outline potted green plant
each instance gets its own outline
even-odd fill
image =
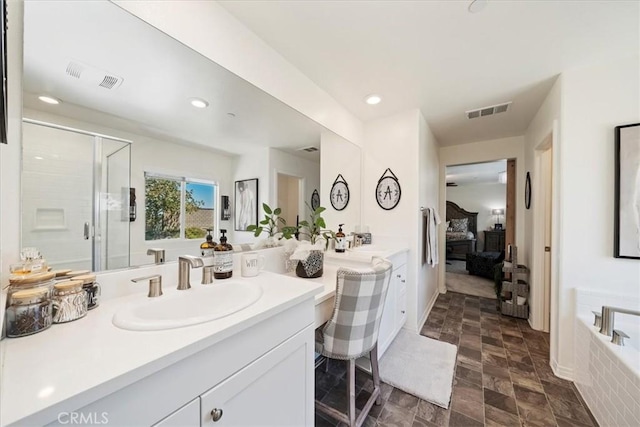
[[[305,244],[300,246],[291,258],[295,259],[296,253],[298,257],[298,263],[296,267],[296,273],[299,277],[308,278],[314,278],[321,277],[323,273],[324,250],[320,247],[322,243],[326,247],[329,237],[324,229],[326,226],[325,220],[320,215],[327,209],[321,206],[313,210],[307,203],[307,207],[311,210],[310,221],[304,220],[300,222],[298,227],[292,227],[299,232],[299,235],[308,237],[310,245]]]
[[[262,206],[265,214],[264,219],[257,225],[250,225],[247,227],[247,231],[253,231],[255,237],[259,237],[265,230],[268,235],[265,247],[273,247],[277,246],[276,239],[276,235],[278,232],[282,233],[282,237],[286,239],[290,239],[296,231],[295,227],[286,226],[286,222],[280,215],[282,211],[279,207],[273,209],[264,202]]]

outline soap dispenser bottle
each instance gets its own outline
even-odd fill
[[[228,244],[225,234],[227,231],[223,229],[219,229],[222,235],[220,238],[220,243],[214,246],[213,251],[214,257],[213,261],[214,279],[224,279],[232,277],[233,263],[233,249],[232,245]]]
[[[345,224],[339,224],[339,229],[337,233],[335,235],[335,251],[339,253],[341,253],[345,252],[346,246],[346,237],[344,233],[343,234],[342,226]]]
[[[206,241],[201,244],[200,247],[201,251],[201,255],[204,257],[209,257],[214,255],[214,248],[216,245],[211,234],[212,229],[208,228],[209,229],[206,229],[208,233],[206,237]]]

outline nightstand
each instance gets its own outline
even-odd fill
[[[505,250],[505,230],[484,230],[484,252],[500,252]]]

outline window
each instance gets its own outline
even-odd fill
[[[145,173],[145,240],[174,239],[180,238],[193,239],[200,239],[205,237],[207,229],[214,229],[215,220],[216,184],[209,182],[201,181],[180,177],[163,176],[149,173]]]

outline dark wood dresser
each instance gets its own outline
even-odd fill
[[[484,252],[500,252],[505,250],[505,230],[484,230]]]

